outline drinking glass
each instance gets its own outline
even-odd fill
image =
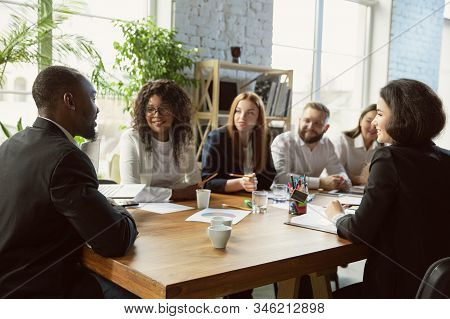
[[[267,191],[253,191],[252,194],[252,212],[255,213],[264,213],[267,211],[268,201],[268,195]]]
[[[272,186],[273,199],[274,201],[279,202],[283,202],[287,200],[288,198],[288,190],[287,185],[283,184],[276,184]]]

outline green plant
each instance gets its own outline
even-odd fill
[[[77,136],[74,137],[74,138],[78,145],[79,146],[87,141],[86,139],[82,137],[77,135]]]
[[[0,126],[3,132],[6,137],[6,138],[10,138],[12,135],[10,131],[7,128],[2,122],[0,122]],[[16,125],[17,132],[21,131],[23,130],[22,119],[23,118],[19,118],[19,119]]]
[[[91,41],[81,36],[72,34],[62,33],[52,33],[53,30],[57,30],[60,25],[67,19],[69,14],[74,14],[82,6],[82,2],[72,1],[64,4],[55,6],[50,10],[41,9],[41,12],[35,22],[26,17],[33,17],[38,11],[38,4],[31,2],[26,5],[19,14],[11,14],[11,21],[6,29],[0,32],[0,85],[3,83],[6,66],[11,63],[19,63],[23,62],[36,64],[43,59],[48,59],[49,57],[43,56],[39,49],[39,44],[46,40],[51,33],[52,37],[52,47],[58,63],[62,63],[67,57],[67,55],[72,55],[80,59],[90,61],[94,65],[103,65],[102,59],[94,47]],[[102,78],[102,73],[97,70],[96,78]]]
[[[118,69],[125,75],[125,79],[109,83],[101,82],[94,78],[93,81],[99,89],[105,93],[110,93],[122,97],[125,101],[125,110],[130,111],[132,97],[136,94],[142,86],[149,81],[159,79],[170,79],[183,86],[195,85],[196,81],[186,76],[183,72],[193,66],[194,60],[197,56],[197,49],[188,49],[184,47],[183,43],[175,39],[176,31],[157,27],[150,17],[136,21],[128,22],[115,21],[115,25],[119,27],[123,33],[124,39],[123,43],[114,42],[114,48],[117,52],[113,68]],[[103,66],[98,66],[97,70],[104,70]]]
[[[11,21],[5,29],[0,32],[0,87],[4,82],[5,78],[4,76],[7,65],[13,63],[30,63],[38,65],[40,61],[47,61],[51,63],[52,57],[55,54],[55,62],[65,64],[62,61],[66,60],[68,55],[74,56],[81,60],[90,61],[92,65],[96,66],[90,78],[94,77],[99,81],[103,81],[103,70],[99,67],[103,66],[103,62],[99,54],[91,41],[79,35],[56,32],[61,24],[66,21],[69,15],[78,12],[84,4],[80,1],[67,1],[63,4],[57,5],[49,9],[44,6],[40,6],[40,13],[35,21],[28,19],[36,14],[39,10],[39,5],[34,2],[30,2],[25,5],[22,10],[10,16]],[[52,56],[44,56],[38,46],[47,40],[49,35],[51,35],[52,47]],[[0,122],[0,126],[5,136],[9,138],[11,134],[5,125]],[[21,117],[17,124],[17,131],[22,130]]]

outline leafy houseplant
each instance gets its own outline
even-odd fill
[[[99,66],[103,65],[102,59],[90,40],[78,35],[63,33],[54,34],[52,31],[58,28],[63,22],[67,20],[69,14],[75,14],[81,5],[81,2],[70,1],[63,4],[52,7],[39,6],[39,4],[31,2],[27,3],[18,14],[11,14],[11,21],[5,29],[0,31],[0,86],[4,83],[5,78],[4,76],[7,65],[15,63],[31,63],[37,66],[44,61],[50,65],[54,54],[58,63],[69,55],[72,55],[80,59],[89,61],[94,65]],[[52,47],[52,51],[48,57],[40,48],[40,45],[48,40],[49,34],[51,37]],[[8,138],[12,135],[5,125],[0,122],[0,127],[4,135]],[[97,79],[102,79],[103,75],[97,68],[93,72]],[[23,130],[21,117],[16,125],[17,131]],[[38,11],[37,20],[32,20],[28,18],[36,15]]]
[[[53,50],[59,64],[61,60],[66,59],[67,55],[72,55],[80,59],[91,61],[95,65],[102,65],[102,61],[100,56],[90,40],[78,35],[64,33],[52,34],[52,31],[58,28],[63,22],[67,20],[69,14],[77,13],[68,6],[76,7],[80,2],[71,2],[64,5],[59,5],[47,10],[41,7],[40,13],[35,21],[26,18],[34,16],[39,9],[38,5],[30,2],[23,8],[23,12],[11,15],[11,21],[6,29],[0,33],[0,85],[4,80],[4,73],[7,65],[11,63],[32,63],[37,65],[41,61],[47,61],[51,63],[51,56],[45,56],[39,49],[39,45],[48,39],[50,33]],[[102,77],[101,73],[98,77]]]
[[[10,138],[12,135],[10,131],[7,128],[1,121],[0,123],[0,127],[3,132],[6,138]],[[21,131],[23,130],[22,119],[23,118],[20,118],[17,123],[16,126],[17,132]]]
[[[124,37],[123,43],[114,42],[114,48],[117,52],[115,62],[113,67],[123,72],[125,76],[125,79],[110,83],[100,83],[93,78],[94,82],[102,91],[112,93],[121,97],[125,100],[125,111],[130,111],[132,98],[139,90],[143,85],[149,81],[159,79],[170,79],[183,86],[195,85],[195,80],[186,76],[183,71],[193,66],[195,57],[197,58],[197,49],[188,49],[183,46],[183,43],[175,39],[176,31],[157,27],[150,17],[148,17],[137,21],[125,22],[118,21],[114,23],[120,28]]]

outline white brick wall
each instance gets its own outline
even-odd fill
[[[444,0],[394,0],[392,10],[391,41],[389,56],[389,80],[404,77],[411,78],[422,81],[426,83],[437,90],[439,76],[440,50],[443,25],[443,10]],[[404,31],[411,27],[410,31]]]
[[[267,66],[271,65],[272,45],[273,0],[176,0],[175,27],[178,32],[178,39],[192,47],[199,47],[201,59],[208,59],[215,58],[228,61],[232,60],[230,46],[242,46],[241,63]]]

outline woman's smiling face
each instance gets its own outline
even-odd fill
[[[391,111],[386,102],[380,97],[377,104],[377,114],[372,122],[375,127],[377,131],[377,141],[380,143],[392,143],[393,141],[391,137],[386,130],[388,124],[391,118]]]

